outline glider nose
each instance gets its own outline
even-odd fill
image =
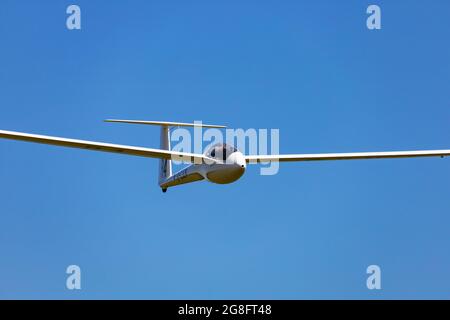
[[[246,161],[244,155],[240,152],[238,151],[233,154],[234,158],[233,161],[243,172],[246,168]]]
[[[231,166],[228,167],[227,171],[227,175],[230,182],[233,182],[237,180],[245,173],[246,167],[246,163],[245,158],[241,152],[238,151],[233,153],[230,157],[232,162]]]
[[[206,174],[207,179],[213,183],[224,184],[228,184],[236,181],[244,174],[246,167],[246,163],[245,158],[242,153],[238,152],[231,153],[224,164],[220,163],[212,167],[212,170]]]

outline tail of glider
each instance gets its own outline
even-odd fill
[[[170,138],[170,127],[193,127],[216,128],[226,128],[226,126],[204,124],[200,122],[189,123],[173,122],[152,121],[136,120],[108,119],[104,122],[117,123],[149,125],[161,126],[160,141],[160,149],[171,151]],[[161,158],[159,161],[159,168],[158,185],[162,188],[163,192],[167,192],[167,185],[173,184],[172,173],[172,159],[167,159]]]
[[[171,177],[172,173],[172,160],[164,159],[160,159],[159,162],[159,179],[158,181],[160,187],[167,179]],[[160,148],[163,150],[171,150],[170,141],[170,131],[168,126],[164,125],[165,126],[161,126],[160,141]],[[164,192],[167,189],[163,189]]]
[[[110,119],[106,119],[105,122],[117,123],[136,124],[151,125],[171,127],[195,127],[216,128],[226,128],[226,126],[219,125],[215,125],[203,124],[200,122],[189,123],[173,122],[152,121],[134,120],[130,120]]]

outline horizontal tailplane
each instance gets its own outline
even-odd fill
[[[153,125],[159,126],[176,127],[195,127],[216,128],[227,128],[225,127],[227,126],[202,124],[201,122],[196,123],[196,122],[192,123],[170,122],[154,121],[132,120],[109,119],[105,120],[105,122],[120,123],[134,124]]]

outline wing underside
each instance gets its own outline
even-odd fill
[[[443,157],[450,156],[450,150],[422,150],[420,151],[401,151],[379,152],[369,152],[347,153],[310,154],[297,154],[275,155],[250,155],[245,157],[248,163],[269,162],[285,162],[308,161],[346,160],[371,159],[396,158],[432,157]]]
[[[0,138],[45,144],[59,146],[83,149],[106,152],[145,157],[185,161],[193,163],[201,163],[205,156],[198,154],[187,153],[141,147],[106,143],[82,140],[71,139],[49,136],[25,133],[10,131],[6,131],[0,130]]]

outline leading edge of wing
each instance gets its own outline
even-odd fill
[[[450,150],[420,150],[418,151],[400,151],[378,152],[368,152],[346,153],[310,154],[297,154],[275,155],[250,155],[245,157],[248,163],[267,162],[279,162],[302,161],[350,160],[367,159],[399,158],[428,157],[441,157],[450,156]]]
[[[44,144],[67,147],[114,153],[153,158],[158,158],[170,160],[187,161],[193,163],[201,163],[205,157],[203,155],[165,150],[131,146],[98,142],[65,138],[27,133],[0,130],[0,138],[23,141]]]

